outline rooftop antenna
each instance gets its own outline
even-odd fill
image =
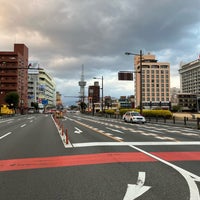
[[[84,102],[85,93],[84,92],[86,84],[86,81],[84,81],[84,66],[82,63],[82,67],[81,80],[79,81],[80,91],[80,96],[81,102],[85,103]]]

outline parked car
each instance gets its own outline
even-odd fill
[[[136,123],[145,123],[146,121],[145,117],[140,114],[140,113],[133,111],[129,111],[127,112],[123,115],[123,119],[125,122]]]

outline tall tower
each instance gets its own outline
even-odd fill
[[[80,91],[80,96],[81,102],[84,102],[85,92],[84,92],[86,84],[86,81],[84,81],[84,65],[82,65],[82,67],[81,80],[79,81]]]

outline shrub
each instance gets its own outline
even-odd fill
[[[148,117],[162,117],[168,119],[172,118],[172,113],[168,110],[143,110],[143,116]]]
[[[111,109],[109,109],[105,110],[106,115],[107,114],[111,114],[109,115],[114,114],[115,114],[115,110]]]

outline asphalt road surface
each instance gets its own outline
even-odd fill
[[[17,116],[0,120],[0,199],[5,200],[87,200],[132,200],[136,199],[141,200],[158,200],[162,199],[169,200],[200,200],[200,131],[193,129],[176,127],[165,124],[134,124],[126,123],[119,119],[113,119],[89,116],[83,115],[79,113],[69,113],[61,119],[54,119],[51,115],[41,114],[37,114]]]

